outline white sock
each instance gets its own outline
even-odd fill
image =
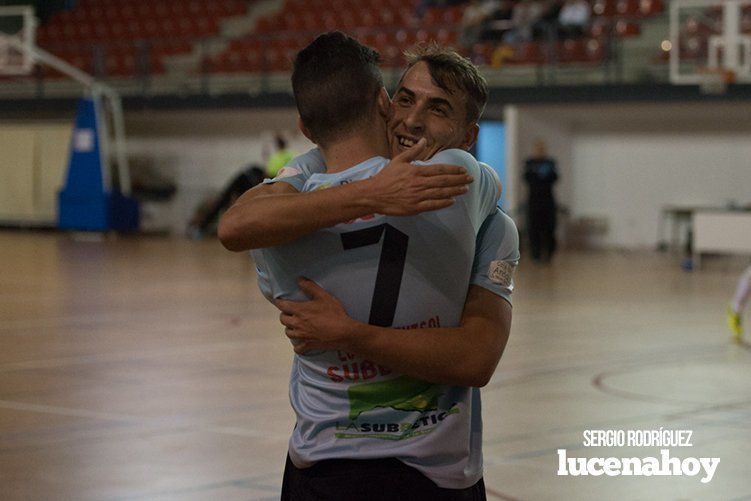
[[[743,273],[740,278],[737,285],[736,290],[731,303],[732,308],[738,315],[742,314],[751,295],[751,266],[749,266]]]

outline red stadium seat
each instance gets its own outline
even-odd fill
[[[588,60],[585,46],[583,40],[577,40],[569,39],[562,42],[559,42],[557,47],[558,53],[558,61],[561,63],[575,63],[584,62]]]
[[[426,43],[430,41],[434,41],[435,40],[427,30],[421,29],[415,33],[415,43]]]
[[[368,10],[369,11],[362,11],[360,14],[360,19],[359,26],[372,28],[378,25],[378,18],[373,12]]]
[[[458,40],[458,36],[457,31],[453,29],[442,28],[437,31],[435,35],[435,39],[442,45],[447,46],[452,46],[456,44]]]
[[[640,0],[639,5],[639,10],[642,16],[651,16],[663,13],[664,11],[664,6],[662,0]]]
[[[707,38],[699,35],[691,35],[682,40],[679,49],[681,58],[687,60],[705,60],[707,53]]]
[[[470,55],[470,59],[477,65],[489,65],[492,60],[492,56],[495,49],[495,45],[488,43],[480,43],[473,45]]]
[[[458,24],[461,20],[463,15],[463,9],[462,5],[457,7],[451,7],[444,10],[442,17],[442,23],[449,25],[454,25]]]
[[[282,48],[270,46],[263,53],[263,59],[262,66],[265,71],[271,71],[275,72],[291,70],[291,62],[288,58],[286,51]]]
[[[611,17],[617,14],[615,0],[594,0],[592,7],[593,14],[596,16],[600,16]]]
[[[602,38],[606,37],[610,34],[611,30],[611,24],[609,20],[604,18],[596,18],[591,24],[589,28],[589,35],[594,38]]]
[[[187,9],[189,13],[193,16],[200,18],[204,18],[209,17],[208,9],[205,2],[198,0],[191,0],[188,4]]]
[[[741,24],[741,31],[746,34],[747,34],[751,33],[751,11],[746,11],[742,13]]]
[[[415,45],[418,41],[417,32],[407,29],[401,29],[397,31],[395,36],[396,38],[397,45],[406,48]]]
[[[616,11],[619,16],[625,16],[632,17],[637,16],[641,14],[640,7],[640,0],[618,0],[616,6]]]
[[[539,42],[527,42],[521,44],[515,49],[513,58],[508,61],[509,63],[524,64],[534,64],[538,65],[544,63],[546,59]]]
[[[149,2],[138,2],[137,6],[135,11],[138,18],[152,18],[156,17],[156,11],[153,4]]]
[[[169,7],[172,16],[179,17],[189,16],[188,7],[185,2],[179,0],[177,1],[170,2]]]
[[[382,56],[383,62],[384,67],[398,67],[403,66],[404,60],[401,47],[390,45],[385,47],[380,51]]]
[[[391,27],[395,25],[396,20],[396,16],[393,10],[385,8],[378,13],[380,26],[385,27]]]
[[[347,10],[343,10],[338,13],[338,20],[340,29],[346,30],[350,30],[358,26],[356,17],[353,11]]]
[[[621,19],[616,22],[615,28],[616,34],[620,37],[628,37],[635,36],[640,34],[640,26],[638,23],[625,20]]]
[[[166,19],[174,17],[168,3],[161,1],[153,3],[154,14],[155,12],[155,17],[162,19]]]
[[[93,24],[86,20],[78,20],[76,24],[77,33],[76,38],[83,41],[90,41],[95,39]]]
[[[120,19],[125,20],[135,19],[137,15],[136,9],[134,5],[126,4],[118,7],[119,15]]]
[[[421,21],[420,25],[427,27],[438,26],[442,24],[442,17],[440,9],[434,8],[429,8],[425,13]]]
[[[588,39],[585,43],[585,49],[588,62],[599,64],[605,60],[605,48],[603,42],[597,39]]]

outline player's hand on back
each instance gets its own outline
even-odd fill
[[[406,216],[444,208],[454,204],[454,198],[468,192],[468,186],[473,180],[464,167],[455,165],[439,164],[420,166],[409,163],[423,157],[426,149],[426,142],[423,137],[415,146],[393,158],[377,175],[367,181],[370,185],[369,191],[379,214],[398,216]]]
[[[280,321],[285,327],[285,334],[292,341],[295,353],[302,354],[314,350],[324,350],[347,349],[348,345],[348,339],[356,330],[356,322],[348,316],[342,304],[333,296],[328,293],[314,282],[301,277],[298,281],[300,289],[311,299],[307,301],[293,301],[278,299],[273,303],[280,311]]]

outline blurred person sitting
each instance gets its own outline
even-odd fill
[[[504,42],[512,44],[517,44],[533,40],[533,27],[542,17],[545,12],[545,6],[540,0],[521,0],[513,5],[511,20],[511,25],[512,29],[505,33],[503,37]]]
[[[189,237],[198,241],[207,235],[215,235],[219,217],[222,213],[232,206],[239,197],[248,190],[264,181],[265,174],[264,169],[258,165],[250,164],[232,178],[219,195],[208,199],[199,205],[188,224],[187,232]]]
[[[503,35],[508,31],[513,28],[511,21],[514,3],[510,0],[501,0],[496,3],[495,7],[483,24],[483,28],[480,37],[480,42],[499,42],[503,39]]]
[[[533,40],[540,40],[555,41],[558,36],[558,24],[559,14],[563,5],[563,0],[540,0],[542,5],[542,12],[538,20],[532,25],[532,34]]]
[[[500,5],[500,0],[471,0],[469,4],[464,9],[462,18],[460,22],[460,33],[459,42],[462,47],[467,48],[471,48],[474,44],[478,43],[485,28],[486,23],[495,11]]]
[[[560,38],[565,39],[570,39],[581,38],[584,34],[590,19],[590,4],[585,0],[565,0],[558,17],[558,33]]]

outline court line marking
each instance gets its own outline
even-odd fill
[[[605,363],[612,365],[621,365],[625,367],[635,365],[661,363],[668,358],[675,358],[679,360],[685,360],[685,356],[695,353],[701,357],[715,356],[715,353],[707,353],[711,349],[718,351],[722,348],[724,354],[724,345],[711,344],[713,345],[699,345],[688,347],[678,352],[674,349],[670,348],[660,352],[651,351],[641,354],[635,354],[621,350],[597,354],[600,358],[609,354],[618,355],[628,354],[628,356],[606,361],[601,360],[575,365],[568,365],[560,367],[528,370],[524,369],[502,373],[500,381],[492,382],[482,389],[483,393],[492,391],[518,383],[525,383],[535,379],[564,373],[597,370]],[[636,362],[633,357],[638,358]],[[655,359],[645,361],[645,359]]]
[[[520,501],[520,499],[513,497],[502,492],[488,487],[486,485],[486,492],[489,496],[506,501]]]
[[[632,422],[654,417],[662,417],[666,419],[677,418],[684,414],[688,416],[697,415],[717,409],[717,410],[742,408],[751,404],[751,400],[746,400],[720,403],[707,406],[703,403],[682,401],[671,399],[655,400],[659,398],[616,389],[625,395],[616,394],[615,396],[627,399],[633,395],[637,397],[646,397],[637,400],[653,403],[662,403],[670,405],[678,405],[701,406],[681,412],[667,414],[663,411],[637,416],[630,417],[616,422]],[[673,360],[665,360],[665,356],[658,356],[656,360],[633,362],[613,371],[604,371],[591,378],[590,383],[604,393],[609,393],[605,389],[597,387],[597,383],[603,384],[602,381],[607,374],[626,373],[633,371],[644,370],[657,365],[663,365],[673,363],[681,363],[686,361],[685,354],[680,354],[680,358]],[[503,461],[534,458],[552,453],[556,449],[550,448],[544,448],[501,457]],[[590,425],[578,425],[569,427],[549,429],[543,432],[538,432],[534,435],[538,437],[542,434],[563,433],[585,429],[595,429]],[[497,445],[508,441],[524,440],[529,437],[522,435],[513,436],[484,442],[484,443]],[[692,360],[713,359],[722,354],[714,353],[706,353],[705,347],[701,347],[702,353],[694,356]],[[567,371],[566,367],[558,369],[539,371],[533,376],[545,376],[553,373]],[[581,443],[569,444],[566,448],[573,450],[583,447]],[[567,368],[576,371],[583,370],[589,367],[581,367]],[[724,345],[712,346],[716,348],[724,348]],[[671,355],[677,355],[671,349]],[[524,379],[523,375],[517,379]],[[612,425],[612,421],[607,422]]]
[[[102,363],[131,361],[135,359],[162,359],[166,356],[190,355],[200,353],[212,352],[231,351],[242,348],[251,348],[256,340],[250,339],[246,341],[237,341],[218,343],[208,343],[146,351],[130,351],[79,356],[50,358],[0,364],[0,372],[35,369],[45,369],[70,366]]]
[[[152,492],[143,492],[136,494],[132,494],[110,497],[114,501],[133,501],[141,499],[153,499],[163,496],[172,496],[180,494],[193,494],[231,487],[237,487],[243,489],[252,489],[270,492],[280,492],[280,487],[276,486],[274,487],[264,484],[265,481],[271,480],[269,475],[263,475],[255,477],[250,477],[200,485],[178,489]]]
[[[225,435],[278,439],[287,441],[289,438],[287,434],[283,435],[268,432],[268,430],[259,430],[240,427],[183,423],[173,418],[148,418],[126,414],[108,413],[56,406],[0,400],[0,408],[12,410],[93,419],[141,425],[148,425],[167,428],[176,431],[201,431]]]
[[[739,403],[732,402],[720,403],[715,403],[707,407],[705,402],[682,400],[656,395],[651,395],[635,391],[627,390],[610,386],[605,383],[606,379],[616,375],[633,374],[652,368],[656,365],[663,366],[686,362],[685,358],[672,360],[668,359],[655,362],[634,363],[633,365],[600,372],[591,378],[591,385],[598,390],[604,393],[628,400],[670,405],[691,406],[700,406],[698,409],[727,406],[747,405],[751,400],[744,400]],[[718,355],[712,354],[706,354],[708,355],[692,357],[694,362],[705,358],[710,359],[714,358]]]

